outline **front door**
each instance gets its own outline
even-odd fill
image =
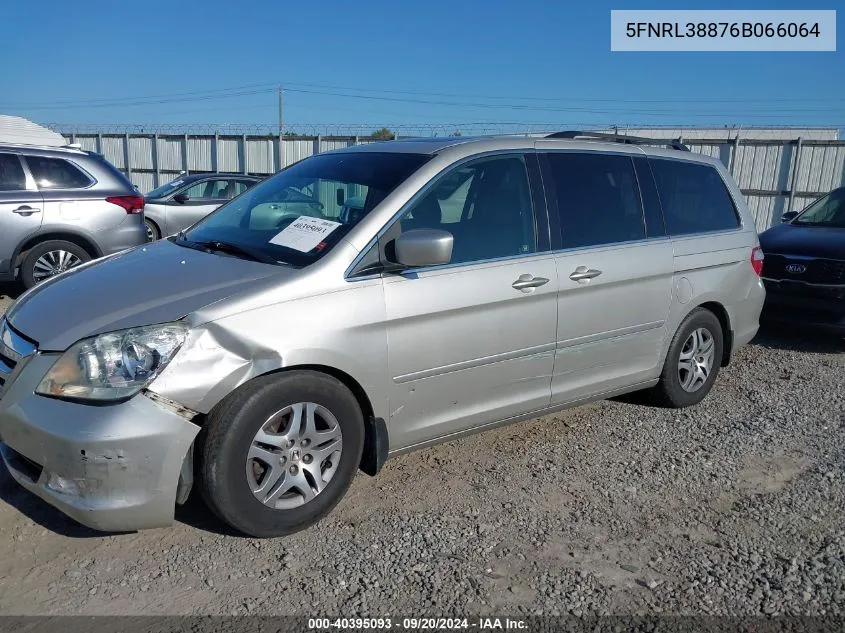
[[[167,202],[165,234],[172,234],[188,228],[216,209],[234,195],[235,181],[227,179],[209,179],[191,185],[175,193]],[[180,197],[185,195],[187,199]],[[232,195],[228,195],[231,190]]]
[[[662,364],[661,351],[670,307],[674,249],[666,236],[651,174],[645,161],[626,154],[595,153],[564,151],[539,153],[552,214],[559,226],[556,263],[559,280],[558,309],[558,329],[552,390],[552,404],[570,402],[645,382],[659,376]]]
[[[43,200],[32,178],[26,174],[19,155],[10,152],[0,154],[0,274],[14,274],[14,264],[12,260],[15,249],[31,234],[40,228],[43,216]]]
[[[535,155],[508,154],[467,161],[439,179],[400,217],[401,230],[432,228],[450,231],[454,237],[453,257],[450,265],[410,270],[384,278],[388,340],[388,361],[391,380],[389,427],[392,447],[401,448],[546,407],[549,401],[557,316],[557,281],[555,261],[544,241],[548,228],[542,199],[533,204],[528,172]],[[541,205],[543,213],[534,212]]]

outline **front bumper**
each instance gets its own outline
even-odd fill
[[[172,522],[180,473],[199,427],[141,394],[123,403],[108,405],[83,405],[35,395],[34,390],[56,358],[54,354],[36,354],[19,364],[14,379],[6,384],[0,403],[0,437],[4,462],[13,478],[24,487],[83,525],[102,531],[127,531],[166,526]]]
[[[845,333],[845,286],[820,286],[795,282],[770,280],[765,280],[767,294],[761,320],[766,322],[808,327],[818,331],[840,334]]]

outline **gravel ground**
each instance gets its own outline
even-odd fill
[[[0,469],[0,614],[266,614],[335,615],[602,614],[843,615],[845,602],[845,341],[765,332],[736,356],[702,405],[682,411],[654,409],[629,401],[603,402],[486,433],[392,460],[376,479],[360,474],[340,506],[318,526],[288,538],[265,541],[229,535],[195,498],[178,511],[175,527],[133,534],[103,535],[84,529],[17,487],[4,469]]]

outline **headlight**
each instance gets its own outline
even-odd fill
[[[98,401],[107,401],[125,399],[134,395],[151,382],[166,366],[179,350],[187,334],[187,326],[183,321],[107,333],[77,342],[60,357],[44,377],[36,390],[38,394],[63,398]]]

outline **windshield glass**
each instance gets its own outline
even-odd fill
[[[144,196],[149,199],[160,198],[165,197],[181,186],[184,182],[183,178],[178,178],[149,192]]]
[[[308,265],[329,251],[341,238],[403,181],[428,160],[431,156],[405,153],[346,152],[316,155],[293,165],[257,185],[211,214],[188,231],[181,239],[190,243],[224,243],[268,257],[275,261],[296,266]]]
[[[845,228],[845,187],[831,192],[810,205],[798,216],[793,220],[793,224],[837,227],[840,228]]]

